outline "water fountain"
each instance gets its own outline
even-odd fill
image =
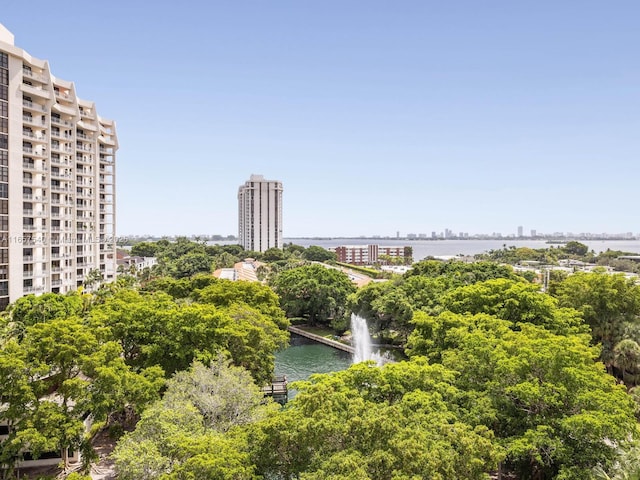
[[[357,363],[365,361],[372,360],[376,362],[378,366],[381,366],[383,362],[383,358],[378,352],[374,352],[372,346],[371,339],[367,323],[365,319],[355,314],[351,314],[351,323],[352,345],[354,347],[355,351],[353,355],[353,363]]]

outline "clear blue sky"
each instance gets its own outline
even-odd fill
[[[444,230],[513,234],[519,225],[542,232],[639,232],[640,152],[640,1],[382,1],[370,0],[276,1],[74,1],[4,1],[0,21],[15,35],[17,46],[50,63],[54,75],[74,82],[79,96],[96,102],[99,115],[116,120],[120,147],[117,158],[117,234],[237,234],[237,188],[253,173],[284,182],[284,237],[427,233]]]

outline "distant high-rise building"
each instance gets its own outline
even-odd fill
[[[537,230],[533,229],[531,231],[531,237],[534,237],[534,239],[537,235]]]
[[[35,58],[15,45],[13,34],[0,24],[0,310],[25,294],[51,292],[64,293],[77,290],[79,286],[92,284],[101,277],[106,280],[114,280],[116,271],[115,238],[115,153],[118,147],[114,121],[100,117],[93,102],[78,98],[74,83],[54,77],[47,61]]]
[[[238,194],[238,222],[239,242],[245,250],[263,252],[270,248],[282,248],[282,198],[283,188],[281,182],[273,180],[265,180],[262,175],[251,175],[249,180],[239,187]]]
[[[517,231],[517,236],[519,237],[523,237],[523,226],[518,226]]]

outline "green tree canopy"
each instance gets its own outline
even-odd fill
[[[93,309],[89,316],[91,324],[104,338],[118,342],[122,346],[124,358],[128,364],[135,368],[144,368],[160,365],[168,375],[187,368],[194,359],[210,360],[222,352],[230,353],[233,363],[247,367],[260,383],[272,379],[274,352],[284,346],[289,338],[285,329],[286,322],[273,294],[265,287],[247,282],[227,282],[221,281],[204,288],[203,292],[210,288],[208,300],[218,300],[218,305],[201,302],[184,303],[175,300],[164,292],[143,293],[133,290],[125,290],[118,292]],[[243,292],[248,303],[243,303],[240,294],[237,301],[233,301],[233,292]]]
[[[331,261],[335,261],[337,257],[335,253],[328,250],[324,248],[319,246],[312,245],[302,252],[302,258],[309,261],[324,262]]]
[[[310,323],[330,324],[331,319],[339,318],[345,315],[348,295],[355,291],[355,287],[347,275],[336,269],[314,264],[286,270],[277,275],[273,282],[273,288],[280,298],[281,305],[288,317],[306,317]]]
[[[627,336],[626,332],[633,332],[635,326],[640,324],[640,287],[620,273],[612,275],[605,272],[596,272],[590,273],[578,272],[569,276],[556,286],[554,290],[560,305],[576,309],[581,312],[585,321],[591,328],[594,343],[600,343],[602,347],[602,360],[610,369],[614,364],[613,354],[615,345]],[[632,334],[631,340],[640,342],[640,338]]]
[[[459,372],[454,384],[467,395],[467,410],[474,412],[480,422],[494,431],[507,453],[506,463],[524,478],[587,478],[592,468],[599,464],[609,466],[615,457],[615,445],[624,444],[636,430],[633,402],[624,388],[606,373],[602,365],[596,361],[598,350],[589,346],[588,335],[558,335],[535,325],[521,323],[521,330],[513,330],[509,321],[501,320],[489,315],[464,315],[444,312],[435,318],[424,315],[415,317],[416,327],[411,338],[411,355],[424,355],[448,368]]]
[[[557,333],[585,333],[589,330],[584,326],[581,316],[575,309],[559,309],[557,300],[550,296],[542,294],[538,285],[502,278],[477,283],[452,290],[443,297],[442,304],[445,309],[455,313],[467,313],[471,314],[486,313],[511,322],[515,327],[518,323],[526,322],[542,326]]]
[[[139,242],[132,246],[131,251],[131,255],[145,257],[155,257],[160,247],[156,242]]]
[[[451,384],[452,374],[441,367],[418,361],[387,365],[380,369],[361,363],[346,371],[314,376],[309,382],[295,383],[299,392],[288,407],[258,424],[250,437],[253,450],[253,458],[259,473],[268,478],[356,478],[360,479],[409,478],[450,478],[483,479],[501,457],[501,448],[492,442],[492,434],[485,426],[473,427],[464,421],[464,413],[458,409],[456,399],[459,393]]]
[[[168,383],[167,391],[163,399],[145,412],[134,431],[126,435],[119,443],[113,454],[119,479],[131,480],[146,479],[197,479],[248,480],[254,478],[254,468],[250,462],[245,437],[240,433],[235,433],[233,429],[263,418],[271,409],[273,405],[265,404],[262,393],[244,369],[232,366],[222,357],[217,357],[208,367],[196,361],[189,370],[178,373]]]

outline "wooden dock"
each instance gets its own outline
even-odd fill
[[[280,377],[275,377],[270,385],[266,385],[262,387],[262,391],[265,397],[272,397],[274,401],[284,405],[288,400],[288,388],[286,376]]]

